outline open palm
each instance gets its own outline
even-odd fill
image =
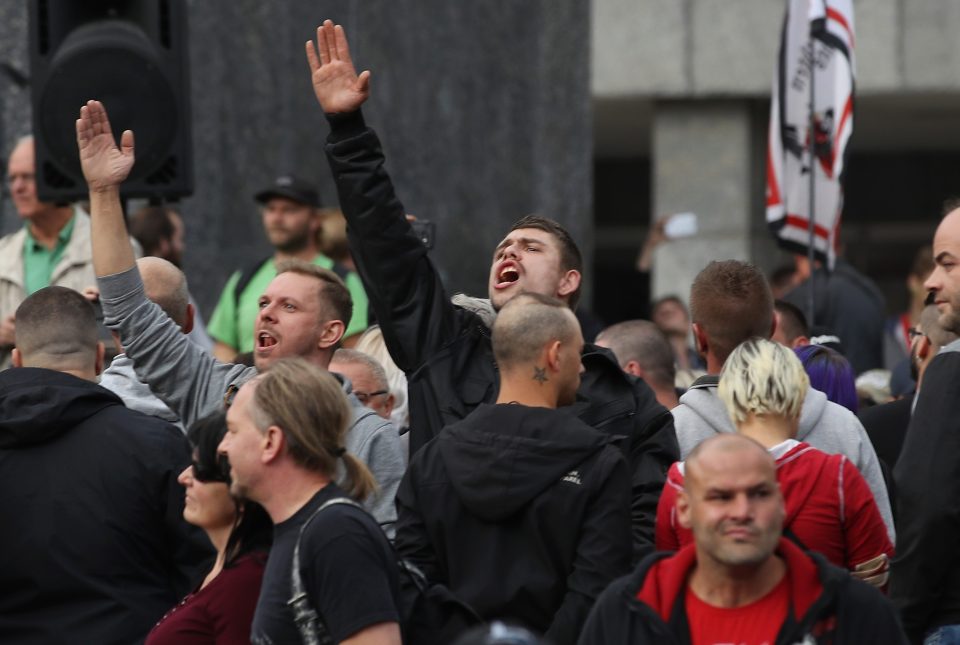
[[[364,71],[358,77],[350,56],[348,43],[342,27],[327,20],[317,30],[317,40],[316,47],[312,41],[306,42],[306,54],[311,71],[313,87],[317,98],[324,112],[331,113],[351,112],[357,110],[365,102],[369,95],[369,71]]]
[[[121,137],[120,147],[116,145],[105,108],[99,101],[89,101],[81,109],[79,118],[76,123],[78,147],[82,171],[90,189],[99,190],[119,185],[128,175],[134,163],[134,143],[132,130],[125,130]]]

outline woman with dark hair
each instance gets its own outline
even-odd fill
[[[848,409],[856,415],[858,408],[858,397],[856,389],[856,380],[852,365],[842,354],[826,346],[812,344],[795,348],[794,351],[799,358],[810,380],[811,387],[824,393],[829,400]]]
[[[250,642],[251,625],[258,598],[265,565],[272,538],[272,523],[263,508],[254,502],[238,500],[230,495],[230,467],[225,457],[217,453],[217,447],[227,430],[225,413],[217,413],[194,423],[187,435],[193,447],[193,463],[180,474],[178,481],[185,489],[184,520],[204,529],[217,551],[217,557],[213,567],[192,593],[166,614],[151,631],[145,645],[233,643]]]

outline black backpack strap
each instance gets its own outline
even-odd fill
[[[244,266],[241,270],[240,276],[234,288],[233,294],[234,298],[235,308],[239,309],[239,303],[242,295],[253,278],[264,264],[272,259],[272,255],[260,259],[259,261]]]
[[[318,612],[311,604],[300,573],[300,545],[306,528],[317,515],[330,506],[338,504],[346,504],[362,508],[362,506],[353,500],[345,497],[338,497],[326,501],[309,516],[300,528],[294,549],[291,570],[291,597],[287,602],[294,614],[294,621],[301,636],[301,641],[306,645],[335,645],[335,644]]]
[[[806,552],[810,552],[807,547],[792,530],[789,526],[785,526],[782,530],[782,536],[790,540],[802,550]]]

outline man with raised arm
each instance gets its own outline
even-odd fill
[[[134,134],[126,129],[117,148],[104,106],[95,100],[82,107],[76,124],[81,164],[90,192],[94,268],[97,276],[106,324],[119,333],[126,354],[133,362],[137,376],[180,417],[185,427],[231,402],[240,386],[284,357],[299,356],[325,369],[350,319],[352,307],[349,293],[337,274],[312,264],[292,262],[281,267],[259,300],[261,308],[256,323],[255,367],[220,363],[185,337],[179,327],[154,303],[147,299],[126,232],[118,190],[134,162]],[[396,428],[350,395],[353,418],[346,440],[346,449],[366,464],[374,474],[381,490],[365,506],[391,536],[396,514],[393,501],[405,464]]]
[[[573,310],[579,298],[582,263],[576,244],[558,223],[543,217],[529,216],[516,223],[493,252],[489,281],[490,302],[480,312],[452,304],[423,244],[413,233],[383,165],[384,159],[377,135],[366,126],[359,109],[369,96],[369,71],[356,75],[343,29],[327,20],[317,31],[317,43],[308,42],[306,48],[315,94],[332,127],[326,148],[346,219],[352,252],[392,358],[408,377],[412,454],[447,425],[461,420],[480,404],[496,400],[499,377],[491,346],[490,329],[497,310],[515,294],[526,291],[559,298]],[[576,402],[567,408],[590,426],[627,440],[622,443],[632,472],[632,522],[635,556],[652,547],[656,503],[669,465],[678,458],[678,448],[670,414],[642,381],[624,373],[608,351],[586,344],[582,357],[585,370]]]

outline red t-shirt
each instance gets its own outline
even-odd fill
[[[786,618],[790,599],[789,572],[771,591],[761,598],[745,606],[734,608],[721,608],[710,605],[698,598],[687,585],[685,594],[685,606],[692,645],[773,645],[780,629]]]

